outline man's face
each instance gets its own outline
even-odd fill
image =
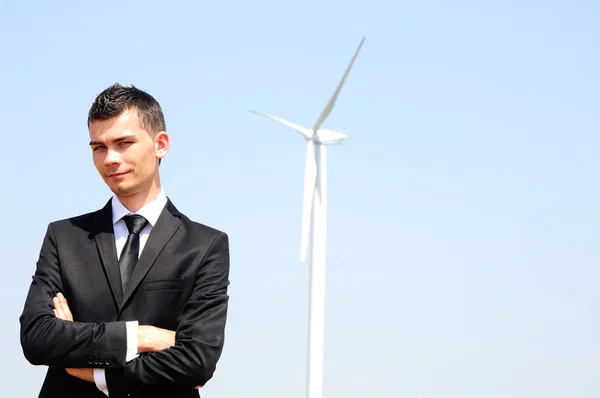
[[[146,130],[142,128],[136,109],[131,109],[114,118],[90,123],[89,130],[91,140],[90,144],[93,154],[94,164],[101,176],[112,191],[119,196],[130,196],[142,191],[150,189],[153,181],[157,174],[158,159],[164,157],[168,150],[168,135],[164,132],[159,133],[153,139]]]

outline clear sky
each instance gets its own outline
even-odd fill
[[[164,108],[173,148],[161,166],[164,188],[177,207],[193,219],[228,232],[231,245],[231,303],[224,354],[212,381],[202,390],[202,397],[300,398],[305,396],[307,349],[308,265],[299,262],[304,142],[297,132],[248,112],[251,107],[311,127],[338,82],[362,36],[367,39],[325,128],[347,130],[348,140],[329,151],[329,214],[324,397],[430,398],[584,398],[599,397],[600,319],[599,185],[600,103],[600,2],[594,0],[548,1],[300,1],[169,2],[147,1],[59,2],[6,0],[0,3],[0,114],[2,118],[3,189],[0,198],[3,226],[0,230],[3,299],[0,374],[3,396],[36,397],[46,369],[32,366],[23,358],[18,337],[18,320],[48,222],[101,208],[111,195],[93,167],[86,124],[87,111],[96,94],[114,82],[133,84],[152,93]]]

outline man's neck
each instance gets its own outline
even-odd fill
[[[116,195],[118,199],[123,205],[128,210],[133,213],[139,210],[149,203],[155,200],[158,196],[162,189],[160,185],[154,186],[149,190],[145,192],[140,192],[136,194],[124,197]]]

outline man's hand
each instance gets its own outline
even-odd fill
[[[175,345],[175,333],[176,332],[148,325],[140,325],[138,328],[138,353],[149,352],[153,352],[162,350],[171,347]]]
[[[176,332],[148,325],[140,325],[138,328],[138,352],[153,352],[162,350],[171,347],[175,345],[175,333]],[[199,389],[204,386],[196,386],[195,389]]]
[[[93,383],[95,382],[93,374],[93,369],[91,368],[67,368],[66,370],[68,374],[72,375],[71,376],[79,378],[85,381]]]
[[[54,312],[57,318],[67,321],[73,321],[73,317],[69,308],[68,303],[66,299],[62,293],[58,293],[56,297],[54,297],[53,302],[55,308]]]

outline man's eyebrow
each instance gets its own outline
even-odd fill
[[[135,135],[131,134],[130,135],[126,135],[116,138],[111,141],[114,143],[118,143],[126,140],[135,138]],[[95,141],[91,140],[89,144],[90,146],[97,145],[102,145],[105,143],[100,141]]]

